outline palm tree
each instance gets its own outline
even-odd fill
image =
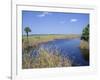
[[[28,33],[32,31],[31,30],[29,27],[25,27],[24,30],[26,32],[27,36],[27,43],[28,41]]]

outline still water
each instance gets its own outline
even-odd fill
[[[59,53],[62,57],[66,57],[72,62],[73,66],[88,66],[89,64],[89,63],[87,60],[86,62],[79,47],[80,45],[80,39],[54,39],[56,40],[45,42],[47,43],[42,43],[38,46],[41,47],[50,52],[51,53],[55,52],[56,51],[60,52]],[[32,55],[35,54],[33,55],[37,54],[37,50],[33,50],[32,53]]]

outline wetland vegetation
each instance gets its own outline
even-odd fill
[[[22,24],[23,22],[22,45],[22,69],[39,68],[44,68],[61,67],[65,67],[82,66],[89,66],[89,29],[89,22],[88,17],[89,19],[88,14],[72,13],[65,13],[47,12],[23,11]],[[60,22],[60,24],[57,23],[59,19],[57,19],[57,17],[61,17],[62,19],[66,20],[66,17],[68,17],[72,19],[68,19],[67,18],[67,22],[63,21]],[[75,19],[71,16],[76,17],[80,19]],[[28,24],[32,25],[26,27],[27,23]],[[38,14],[43,13],[40,15]],[[68,22],[68,20],[69,20],[71,21]],[[63,19],[62,17],[63,15]],[[79,20],[79,23],[78,21]]]

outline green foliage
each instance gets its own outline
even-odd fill
[[[89,41],[89,23],[83,30],[81,38],[82,40]]]
[[[31,30],[29,27],[25,27],[24,31],[27,33],[32,31]]]
[[[83,30],[81,38],[82,40],[80,44],[80,49],[83,54],[84,59],[87,61],[89,61],[89,23]]]
[[[25,27],[24,31],[26,32],[27,36],[27,43],[28,41],[28,33],[32,31],[31,30],[29,27]]]

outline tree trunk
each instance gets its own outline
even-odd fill
[[[27,43],[28,41],[28,31],[27,33]]]

